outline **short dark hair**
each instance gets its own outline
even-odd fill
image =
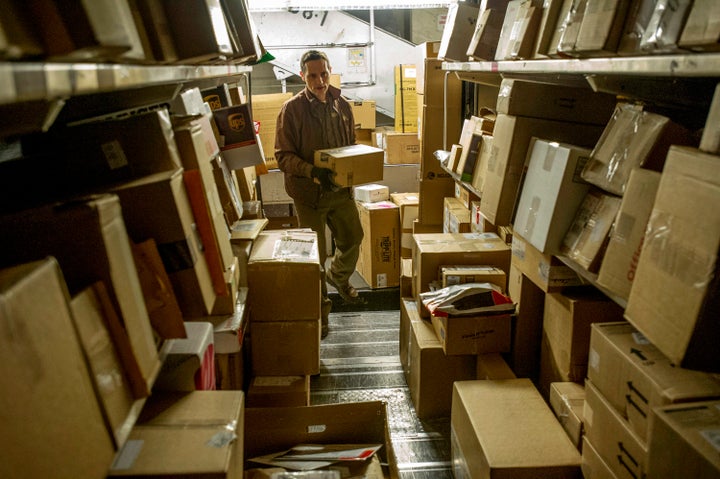
[[[303,73],[306,73],[306,64],[311,61],[318,60],[324,60],[327,64],[328,67],[330,67],[330,63],[327,55],[323,52],[316,50],[309,50],[302,55],[300,62],[301,69]]]

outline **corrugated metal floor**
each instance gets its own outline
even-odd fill
[[[421,421],[416,416],[400,363],[398,338],[400,314],[399,309],[372,311],[373,307],[386,302],[387,298],[365,290],[360,293],[365,300],[364,311],[343,311],[331,313],[329,321],[330,333],[321,343],[321,374],[311,378],[311,404],[321,404],[375,400],[383,400],[387,404],[389,428],[398,464],[401,479],[452,479],[450,459],[449,417],[430,421]],[[399,302],[399,292],[395,289],[395,294]],[[339,307],[334,309],[352,309]]]

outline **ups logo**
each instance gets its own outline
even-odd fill
[[[246,126],[246,122],[245,117],[242,113],[236,113],[228,116],[228,124],[231,129],[235,131],[240,131],[244,130]]]
[[[220,96],[217,94],[213,94],[205,97],[203,100],[207,102],[212,110],[214,110],[222,107]]]

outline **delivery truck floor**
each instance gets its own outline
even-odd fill
[[[329,318],[330,334],[321,342],[321,374],[312,377],[311,388],[311,401],[313,405],[334,403],[379,400],[386,401],[391,439],[397,460],[401,479],[452,479],[450,456],[449,417],[423,422],[416,416],[400,362],[398,340],[400,315],[399,306],[383,310],[378,308],[392,301],[391,294],[395,295],[395,304],[399,304],[399,290],[395,287],[384,290],[369,290],[356,283],[357,278],[351,278],[353,285],[360,288],[360,296],[365,301],[360,305],[339,305]],[[331,298],[335,301],[341,300],[331,293]],[[352,311],[353,307],[364,310]]]

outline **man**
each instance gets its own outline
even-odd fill
[[[350,188],[341,188],[334,184],[332,170],[313,166],[315,150],[351,145],[355,143],[354,119],[350,105],[340,94],[340,90],[329,84],[331,68],[328,58],[322,51],[310,50],[303,54],[300,61],[301,77],[305,83],[305,88],[282,105],[277,122],[275,153],[279,167],[284,172],[286,192],[293,198],[300,227],[310,228],[317,233],[321,268],[322,300],[322,338],[327,335],[331,302],[328,298],[326,280],[335,287],[346,302],[357,302],[359,293],[348,282],[356,267],[363,234],[356,205]],[[326,271],[327,251],[325,237],[326,224],[335,239],[335,252]]]

